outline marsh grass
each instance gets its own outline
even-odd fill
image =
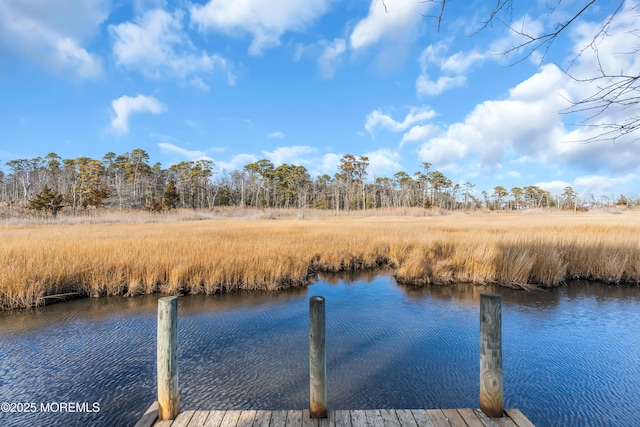
[[[306,285],[313,273],[358,270],[390,266],[398,282],[416,284],[495,284],[524,289],[556,286],[568,279],[580,278],[615,283],[640,283],[640,213],[628,211],[621,215],[601,214],[553,214],[523,215],[519,213],[461,214],[429,216],[382,216],[380,212],[366,216],[325,216],[289,211],[289,216],[258,213],[238,217],[212,218],[194,217],[179,213],[172,217],[124,218],[94,218],[88,222],[63,221],[57,224],[25,222],[0,225],[0,307],[7,309],[40,305],[45,296],[70,292],[91,296],[144,294],[158,292],[173,294],[208,294],[238,290],[271,290]]]

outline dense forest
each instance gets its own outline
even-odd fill
[[[614,200],[607,197],[580,198],[573,188],[566,187],[562,195],[554,195],[536,186],[506,188],[498,185],[489,191],[477,191],[473,183],[455,184],[439,170],[431,170],[431,164],[423,163],[423,169],[412,174],[400,171],[389,177],[368,178],[369,159],[365,156],[343,155],[338,166],[338,171],[333,177],[326,174],[313,178],[304,166],[285,164],[275,166],[271,161],[264,159],[245,165],[242,169],[218,174],[214,172],[214,163],[210,160],[184,161],[164,169],[159,163],[149,164],[149,154],[140,148],[120,155],[110,152],[98,160],[90,158],[63,159],[53,152],[43,157],[9,160],[0,171],[0,205],[13,209],[28,209],[56,214],[61,210],[77,212],[84,209],[143,209],[157,211],[179,208],[199,209],[226,206],[265,208],[303,208],[345,210],[397,207],[435,207],[446,210],[463,209],[517,209],[549,207],[578,210],[615,205],[630,205],[639,202],[623,194]]]

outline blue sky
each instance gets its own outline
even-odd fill
[[[561,68],[578,77],[592,75],[598,68],[593,49],[585,49],[619,1],[599,1],[558,39],[543,59],[539,51],[528,58],[524,52],[501,55],[522,39],[501,22],[471,37],[495,1],[451,1],[439,33],[429,15],[437,12],[437,4],[413,0],[386,0],[386,10],[381,0],[211,0],[170,2],[149,0],[0,0],[0,161],[41,156],[53,151],[65,158],[87,157],[100,158],[109,151],[119,154],[141,147],[165,167],[184,160],[213,159],[218,173],[238,169],[257,159],[304,165],[314,176],[335,173],[342,154],[368,155],[370,178],[420,170],[425,161],[457,183],[472,182],[477,192],[499,185],[506,187],[536,185],[555,193],[570,184],[582,197],[639,193],[640,147],[635,135],[613,142],[585,142],[597,129],[574,125],[582,118],[558,114],[569,102],[589,96],[596,87],[576,84]],[[640,73],[637,36],[638,4],[627,0],[606,36],[598,45],[600,63],[608,72]],[[526,2],[526,9],[513,9],[513,27],[539,35],[587,2],[564,0],[550,16],[547,1]],[[637,113],[635,109],[609,112],[595,120],[619,120]]]

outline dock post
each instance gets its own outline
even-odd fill
[[[179,411],[179,397],[178,376],[177,353],[177,337],[178,297],[163,297],[158,300],[157,345],[157,370],[158,404],[158,420],[171,420],[175,419]]]
[[[480,408],[488,417],[502,417],[504,412],[503,393],[502,354],[501,310],[502,300],[500,295],[494,294],[481,294],[480,301],[480,330],[481,334],[480,343]]]
[[[314,296],[310,298],[310,418],[327,418],[328,414],[327,409],[326,359],[325,320],[325,299],[321,296]]]

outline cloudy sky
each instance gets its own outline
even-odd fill
[[[571,79],[593,76],[601,65],[609,73],[639,74],[638,21],[640,9],[636,1],[626,1],[603,37],[590,44],[620,1],[598,1],[556,40],[549,50],[505,52],[524,40],[517,32],[538,35],[552,29],[588,2],[564,0],[550,13],[548,1],[526,2],[526,9],[513,9],[475,36],[496,1],[451,1],[439,31],[433,15],[439,13],[439,4],[417,0],[266,0],[133,0],[0,0],[0,162],[55,153],[65,158],[87,157],[100,158],[109,151],[119,154],[141,147],[165,167],[184,160],[213,159],[219,174],[259,159],[305,166],[313,176],[336,173],[339,160],[346,153],[369,156],[369,179],[402,171],[413,174],[427,161],[456,183],[472,182],[477,192],[499,185],[506,187],[536,185],[556,193],[569,184],[582,195],[640,194],[640,143],[634,135],[614,141],[587,141],[596,136],[599,128],[580,126],[582,116],[561,114],[574,101],[590,96],[596,88]],[[638,112],[636,108],[603,112],[593,123],[616,123]],[[511,18],[511,29],[503,22]]]

